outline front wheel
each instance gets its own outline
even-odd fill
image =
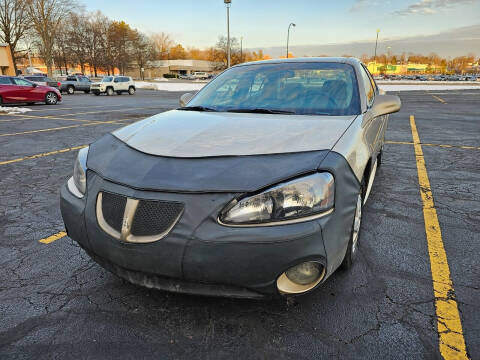
[[[112,96],[114,94],[114,90],[111,88],[107,88],[106,91],[107,96]]]
[[[70,95],[73,95],[75,90],[73,86],[69,86],[67,89],[67,93]]]
[[[133,95],[135,92],[135,88],[131,86],[128,91],[129,95]]]
[[[89,94],[90,92],[90,90],[84,90],[85,95],[86,94]]]
[[[349,269],[352,267],[357,255],[358,251],[358,244],[360,236],[361,224],[362,219],[363,201],[363,196],[365,185],[362,179],[362,185],[360,189],[360,192],[357,197],[356,206],[350,239],[348,245],[347,250],[345,256],[341,265],[344,269]]]
[[[58,100],[58,98],[56,94],[52,92],[48,92],[46,95],[45,99],[45,103],[48,105],[53,105],[57,104]]]

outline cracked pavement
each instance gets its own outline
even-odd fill
[[[338,271],[321,287],[312,293],[292,301],[276,300],[257,301],[201,297],[167,293],[134,286],[111,274],[92,261],[68,236],[45,245],[37,241],[64,230],[59,208],[59,189],[72,173],[76,150],[0,166],[0,359],[113,358],[184,358],[303,359],[328,357],[347,358],[430,359],[440,358],[432,281],[413,144],[387,144],[369,199],[364,210],[358,260],[350,272]],[[424,146],[423,151],[460,313],[469,357],[480,358],[480,268],[477,261],[480,248],[480,150]],[[414,114],[421,142],[480,147],[479,90],[442,92],[400,92],[403,105],[401,112],[391,116],[386,141],[412,142],[408,116]],[[0,125],[0,134],[82,124],[74,119],[100,121],[118,120],[127,123],[177,106],[179,93],[139,90],[135,96],[98,97],[81,94],[65,96],[62,104],[54,107],[35,105],[28,116],[49,116],[54,118],[35,118],[7,115],[0,115]],[[124,123],[109,123],[65,129],[56,131],[0,137],[0,161],[87,144]],[[435,99],[432,94],[444,99],[446,105]]]

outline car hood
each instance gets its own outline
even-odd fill
[[[172,110],[154,116],[115,131],[113,135],[134,149],[151,155],[190,158],[271,154],[290,153],[320,150],[330,150],[357,116],[329,116],[225,113]]]

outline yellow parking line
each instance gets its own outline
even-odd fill
[[[67,236],[67,233],[63,231],[61,231],[46,238],[40,239],[39,242],[45,244],[49,244],[53,242],[66,236]]]
[[[0,134],[0,137],[10,136],[14,136],[30,134],[42,132],[46,132],[55,131],[73,128],[89,126],[95,125],[112,124],[124,124],[118,120],[110,120],[112,121],[98,122],[93,122],[89,123],[72,125],[52,128],[40,129],[36,130],[32,130],[21,132],[12,133]]]
[[[33,159],[49,156],[67,152],[77,150],[82,148],[86,146],[87,145],[83,145],[79,146],[57,150],[49,152],[37,154],[20,158],[12,159],[13,160],[0,161],[0,165],[5,165],[9,164],[23,161]]]
[[[461,321],[451,278],[447,257],[442,239],[441,231],[436,211],[432,192],[426,168],[424,156],[416,126],[414,116],[410,115],[410,122],[415,152],[420,192],[423,204],[424,222],[429,253],[437,319],[437,329],[439,336],[439,341],[440,353],[444,359],[468,359]]]
[[[65,116],[81,115],[86,114],[108,113],[113,112],[119,112],[124,111],[124,112],[133,110],[146,109],[152,109],[165,108],[165,106],[154,106],[150,107],[130,107],[125,109],[121,109],[109,110],[109,109],[98,111],[94,111],[82,112],[65,114],[61,114],[57,115],[58,117]]]
[[[480,147],[470,146],[458,145],[444,144],[426,143],[422,143],[419,145],[426,146],[435,146],[445,148],[456,148],[472,150],[480,150]],[[385,141],[386,144],[397,144],[410,145],[414,145],[414,143],[413,142],[399,141]]]
[[[434,95],[431,95],[432,97],[444,104],[447,104],[447,102],[439,97]]]

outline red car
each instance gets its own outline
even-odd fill
[[[17,103],[23,103],[32,104],[38,102],[43,102],[49,105],[57,104],[58,101],[61,101],[61,93],[56,89],[51,87],[39,85],[25,79],[17,77],[4,76],[0,76],[0,104]]]

